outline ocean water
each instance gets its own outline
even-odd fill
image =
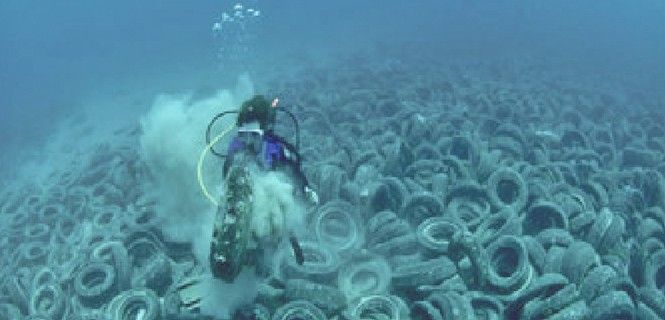
[[[621,1],[303,1],[108,1],[62,2],[5,0],[0,7],[0,319],[651,319],[665,319],[665,64],[665,3],[657,0]],[[225,195],[235,186],[223,178],[221,158],[233,134],[234,114],[209,122],[219,113],[237,110],[243,102],[256,94],[279,99],[278,114],[275,132],[297,147],[302,170],[319,201],[307,202],[288,173],[262,170],[250,165],[248,207],[239,234],[250,241],[228,244],[244,254],[243,267],[231,283],[212,277],[209,260],[213,229],[228,204]],[[295,236],[306,261],[299,266],[287,235]],[[205,131],[221,139],[208,150]]]

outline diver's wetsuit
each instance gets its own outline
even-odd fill
[[[251,147],[252,141],[235,136],[229,145],[223,168],[224,177],[226,177],[236,154],[244,151],[253,152],[257,157],[257,163],[261,165],[264,169],[273,170],[280,167],[289,167],[293,176],[294,182],[298,185],[297,189],[299,193],[304,192],[305,188],[309,186],[306,176],[302,172],[301,167],[300,156],[294,146],[270,131],[266,131],[260,139],[260,146],[255,145]]]

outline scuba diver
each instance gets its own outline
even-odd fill
[[[251,169],[256,168],[263,172],[276,171],[283,172],[289,177],[294,187],[294,197],[304,199],[311,204],[318,204],[318,196],[310,186],[301,168],[301,158],[298,152],[299,140],[299,128],[295,116],[282,108],[278,108],[279,99],[270,101],[260,95],[256,95],[242,104],[239,110],[220,113],[212,119],[206,131],[206,150],[223,159],[223,176],[225,180],[225,189],[221,201],[216,202],[202,185],[203,191],[212,202],[218,205],[213,231],[209,260],[212,275],[227,282],[232,282],[244,266],[257,266],[256,257],[260,257],[261,246],[252,243],[251,219],[254,214],[252,207],[253,196]],[[213,124],[220,118],[231,113],[238,113],[235,125],[238,133],[231,139],[225,155],[212,148],[220,139],[230,131],[231,127],[212,140],[210,134]],[[274,132],[278,111],[282,111],[289,115],[295,124],[296,138],[295,144],[291,144]],[[303,264],[304,258],[298,240],[293,233],[288,233],[288,239],[298,264]],[[205,151],[198,164],[201,165]],[[199,182],[201,182],[200,170],[199,165]]]
[[[238,135],[232,139],[226,154],[223,171],[225,177],[226,177],[235,157],[240,155],[254,157],[261,168],[268,170],[288,169],[298,187],[296,190],[302,195],[306,196],[310,202],[318,203],[318,198],[315,192],[310,187],[306,178],[301,169],[300,156],[295,146],[273,132],[276,121],[278,98],[270,102],[261,95],[257,95],[243,103],[237,117]]]

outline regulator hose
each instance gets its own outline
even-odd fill
[[[206,146],[201,153],[198,161],[197,168],[197,177],[199,185],[202,191],[206,198],[216,206],[219,206],[219,202],[210,194],[204,183],[203,178],[203,163],[206,155],[208,151],[212,150],[213,145],[217,143],[235,127],[231,124],[221,133],[215,137],[212,141],[208,142]],[[221,114],[217,116],[224,115]]]
[[[214,143],[211,143],[211,133],[212,127],[216,121],[220,119],[222,117],[228,114],[236,113],[236,114],[240,111],[234,110],[230,111],[226,111],[218,114],[216,116],[212,118],[207,127],[205,135],[207,145],[214,145]],[[219,153],[211,147],[210,152],[215,155],[222,158],[225,158],[226,156],[225,154]]]
[[[298,151],[299,153],[300,147],[300,135],[299,124],[296,117],[295,117],[293,113],[285,109],[281,108],[277,110],[284,112],[291,117],[292,120],[294,124],[295,130],[296,139],[295,143],[296,151]]]

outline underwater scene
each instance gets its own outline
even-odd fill
[[[330,1],[209,0],[77,1],[3,0],[0,9],[0,320],[332,320],[665,319],[665,2],[657,0],[617,1],[348,0]]]

